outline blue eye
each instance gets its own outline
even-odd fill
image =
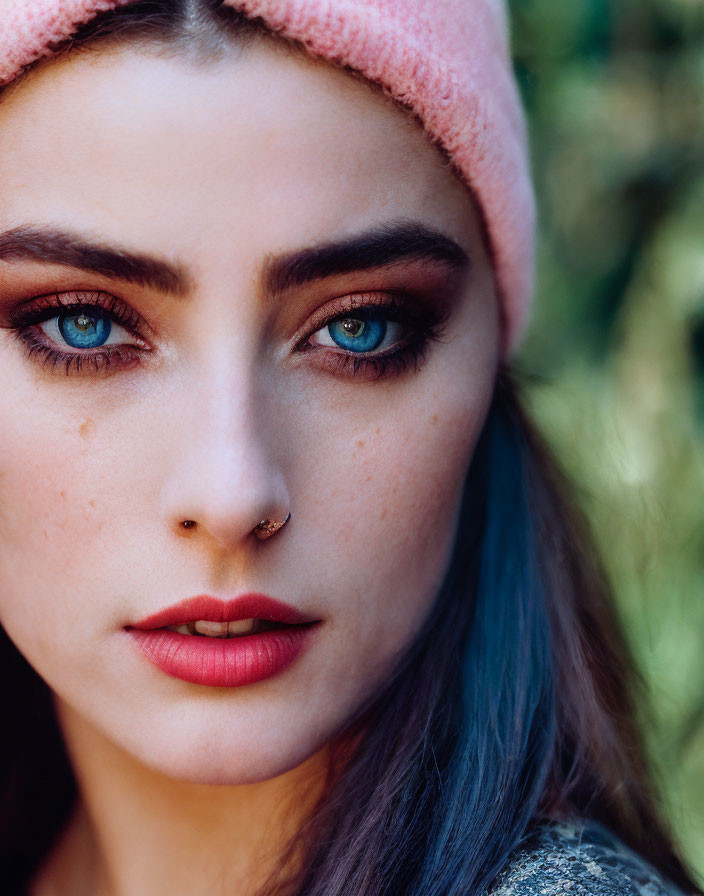
[[[316,344],[341,349],[352,354],[367,354],[375,352],[379,349],[387,349],[400,342],[407,327],[403,324],[377,312],[366,312],[362,310],[348,316],[333,320],[312,335],[310,341]]]
[[[58,317],[58,329],[65,342],[71,347],[83,349],[97,348],[105,344],[110,335],[111,329],[111,320],[107,313],[97,310],[89,312],[84,311],[68,314],[63,314]]]
[[[70,348],[87,352],[93,349],[102,348],[107,349],[119,345],[140,345],[140,340],[123,326],[116,322],[108,311],[95,306],[86,306],[82,308],[65,309],[60,313],[39,323],[39,327],[50,340],[60,348]]]
[[[328,325],[328,332],[335,344],[341,348],[355,352],[368,352],[373,351],[379,347],[383,341],[387,331],[388,325],[386,319],[372,318],[368,319],[354,318],[346,318],[335,321]]]
[[[131,369],[140,363],[142,358],[151,351],[151,344],[140,335],[145,323],[140,315],[120,298],[103,292],[90,292],[79,290],[37,297],[30,306],[16,310],[12,325],[28,350],[29,359],[48,371],[61,370],[67,375],[94,373],[100,377],[110,371]]]

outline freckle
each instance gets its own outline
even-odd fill
[[[362,439],[357,442],[357,446],[361,448],[364,447],[365,443]]]
[[[94,422],[91,418],[87,418],[81,425],[79,429],[79,433],[82,438],[86,439],[90,437],[95,432],[96,426]]]
[[[377,435],[380,434],[381,429],[380,425],[378,428],[377,426],[376,433]]]
[[[438,419],[438,415],[436,414],[434,414],[431,419],[431,424],[433,425],[437,425]]]
[[[387,507],[384,507],[380,516],[380,520],[384,520],[386,518],[388,509]]]
[[[371,481],[371,475],[370,475],[366,477],[366,482],[367,482]]]
[[[95,507],[95,501],[90,499],[89,504],[91,507]]]
[[[64,500],[66,498],[66,494],[64,490],[61,490],[60,495]]]

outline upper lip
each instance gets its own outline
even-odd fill
[[[188,598],[133,623],[128,627],[140,629],[152,629],[195,622],[199,620],[215,622],[233,622],[241,620],[255,618],[288,624],[299,624],[316,621],[313,617],[304,614],[290,605],[260,593],[248,593],[229,600],[223,600],[207,595],[201,595]]]

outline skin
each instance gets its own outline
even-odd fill
[[[50,686],[83,795],[72,824],[37,882],[35,894],[252,893],[272,865],[277,848],[319,789],[329,743],[385,681],[429,613],[449,562],[464,477],[488,409],[499,357],[500,329],[492,272],[472,199],[419,128],[375,89],[333,68],[258,41],[207,66],[131,46],[60,59],[31,74],[0,103],[0,229],[50,225],[179,265],[191,282],[183,298],[42,260],[0,261],[0,614],[8,635]],[[207,688],[172,678],[145,660],[123,627],[187,596],[206,593],[225,599],[248,591],[263,591],[323,621],[312,645],[285,673],[243,688]],[[148,348],[132,368],[67,375],[33,360],[10,326],[17,307],[35,297],[81,289],[120,297],[144,320]],[[296,341],[325,306],[338,298],[414,291],[447,310],[441,341],[430,341],[424,362],[377,379],[341,372],[331,364],[342,349],[317,343],[315,352],[298,350]],[[399,220],[415,220],[456,240],[472,261],[460,276],[440,263],[413,260],[376,270],[340,275],[275,295],[261,280],[270,257],[330,242]],[[290,510],[291,522],[268,541],[257,542],[251,530],[263,516],[282,520]]]

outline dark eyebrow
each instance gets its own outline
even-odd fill
[[[318,280],[338,275],[387,266],[409,259],[424,259],[444,263],[458,270],[469,264],[469,258],[459,244],[443,233],[416,222],[402,222],[384,226],[340,242],[335,242],[298,251],[292,254],[271,259],[265,267],[264,282],[269,292],[275,294]]]
[[[0,234],[0,261],[30,260],[63,265],[150,288],[179,297],[184,296],[190,289],[189,278],[179,266],[148,256],[90,242],[74,234],[53,228],[21,226]]]
[[[264,282],[269,293],[278,294],[294,287],[337,275],[387,266],[407,259],[424,259],[444,263],[459,271],[470,263],[466,252],[452,239],[438,231],[416,222],[401,222],[380,227],[348,239],[305,249],[271,259],[265,265]],[[183,296],[191,290],[190,279],[181,267],[149,256],[91,242],[75,234],[53,228],[21,226],[0,234],[0,261],[31,260],[67,266],[146,287],[178,297]]]

